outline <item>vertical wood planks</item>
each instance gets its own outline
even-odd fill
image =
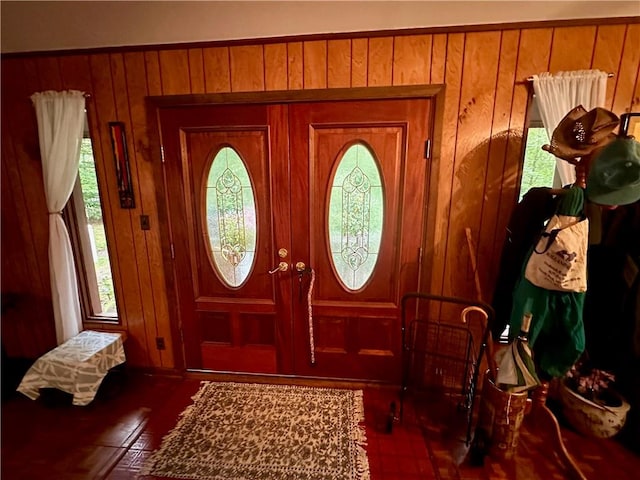
[[[393,85],[401,85],[424,84],[429,83],[430,75],[432,40],[432,35],[415,35],[411,36],[403,36],[395,37],[394,42],[393,75]]]
[[[112,72],[112,59],[108,53],[90,56],[93,84],[93,102],[95,117],[92,133],[99,132],[98,142],[93,144],[100,191],[106,193],[102,198],[106,236],[111,240],[108,244],[110,258],[115,259],[113,270],[114,285],[116,293],[118,311],[123,327],[134,330],[139,336],[145,330],[139,326],[143,319],[140,291],[134,251],[130,211],[120,208],[108,122],[120,120],[116,107],[114,79]],[[148,363],[148,353],[144,347],[144,336],[129,343],[127,352],[131,362],[143,364]]]
[[[516,202],[522,165],[523,146],[523,136],[531,86],[527,80],[530,75],[547,71],[548,67],[553,34],[552,29],[526,29],[521,31],[517,59],[515,82],[509,124],[506,155],[503,171],[499,204],[491,263],[495,265],[499,263],[508,222]],[[484,291],[491,295],[494,289],[491,283]],[[479,239],[482,244],[484,239]]]
[[[592,26],[579,27],[561,27],[554,29],[549,68],[550,72],[555,73],[562,71],[581,70],[590,68],[595,41],[596,27]]]
[[[203,48],[203,56],[205,80],[205,93],[214,93],[231,92],[231,87],[230,65],[229,56],[229,51],[228,47]]]
[[[41,88],[25,76],[36,64],[32,62],[22,63],[16,60],[2,63],[2,101],[2,217],[1,222],[2,244],[2,270],[3,276],[2,291],[13,296],[13,306],[11,297],[3,297],[2,340],[8,356],[35,358],[56,345],[48,266],[48,221],[38,144],[37,121],[29,95]],[[5,96],[6,91],[13,94]]]
[[[467,270],[467,258],[459,254],[464,250],[466,239],[463,229],[470,227],[473,232],[479,232],[479,221],[482,213],[484,181],[487,174],[486,168],[488,156],[494,105],[500,48],[500,32],[481,32],[466,34],[459,107],[457,115],[458,125],[453,182],[449,230],[447,236],[447,251],[446,260],[448,267],[460,275]],[[445,295],[460,295],[473,298],[472,291],[460,289],[459,281],[453,276],[448,276],[444,286]]]
[[[449,228],[449,221],[451,206],[451,196],[454,171],[454,160],[456,153],[456,143],[458,123],[458,113],[462,80],[462,64],[464,52],[465,34],[449,34],[447,41],[446,61],[444,82],[446,83],[444,109],[442,121],[442,144],[440,152],[440,163],[437,198],[433,252],[432,279],[430,291],[436,294],[442,294],[446,265],[447,236]]]
[[[304,80],[303,84],[305,89],[314,89],[327,88],[327,41],[309,41],[303,43],[303,56]]]
[[[392,84],[393,53],[393,37],[377,37],[369,39],[368,62],[368,86],[387,86]]]
[[[435,84],[440,84],[444,83],[445,73],[445,68],[447,45],[447,34],[437,34],[433,36],[431,50],[430,83]]]
[[[265,86],[266,90],[287,90],[287,45],[283,43],[279,44],[270,44],[264,46],[265,69]]]
[[[352,63],[351,68],[351,87],[362,87],[367,86],[368,56],[368,39],[364,38],[355,38],[351,40],[351,59]]]
[[[629,111],[634,112],[638,112],[640,109],[640,64],[638,67],[638,71],[636,75],[636,80],[634,92],[630,104]]]
[[[288,66],[288,77],[289,81],[288,86],[288,90],[298,90],[303,88],[304,79],[303,78],[303,46],[301,42],[293,42],[287,44]]]
[[[520,38],[520,30],[509,30],[503,32],[500,44],[500,50],[498,71],[495,88],[495,98],[488,156],[488,162],[483,191],[484,200],[479,228],[479,232],[472,231],[474,238],[478,246],[476,263],[478,270],[478,275],[483,285],[493,285],[497,271],[497,265],[491,261],[494,245],[496,241],[495,232],[498,219],[506,155],[514,87],[516,79],[516,66],[518,58],[518,49]],[[493,289],[483,288],[484,301],[491,299],[486,295]]]
[[[351,40],[347,39],[341,40],[329,40],[327,43],[328,54],[327,52],[327,88],[345,88],[351,86]]]
[[[162,85],[158,52],[154,51],[149,51],[144,53],[145,62],[147,79],[148,91],[149,95],[162,95]]]
[[[125,74],[123,54],[111,54],[110,59],[114,92],[121,92],[114,96],[115,118],[124,123],[131,175],[136,203],[136,209],[123,209],[118,207],[112,218],[117,221],[117,228],[121,233],[120,237],[123,241],[121,250],[128,259],[121,270],[123,283],[127,284],[126,290],[130,293],[127,303],[127,315],[126,320],[129,331],[135,332],[135,337],[140,340],[140,353],[146,357],[146,362],[151,362],[151,355],[156,352],[148,348],[149,342],[147,337],[146,320],[152,318],[153,309],[148,272],[148,259],[143,232],[139,229],[138,213],[141,209],[140,187],[141,179],[139,178],[134,145],[134,136],[133,127],[130,120],[129,103]]]
[[[190,93],[197,94],[205,93],[205,79],[204,72],[203,51],[199,47],[187,50],[188,56],[190,79]]]
[[[620,61],[625,37],[626,29],[626,25],[604,25],[598,27],[591,68],[600,70],[609,73],[617,71]],[[618,80],[617,76],[608,80],[606,98],[604,106],[609,109],[612,109],[613,98],[615,90],[615,86]]]
[[[631,100],[634,94],[635,85],[638,74],[638,65],[640,62],[640,32],[640,24],[630,24],[627,29],[621,61],[620,63],[613,102],[613,111],[619,114],[629,111]]]
[[[146,134],[143,100],[147,90],[143,55],[139,54],[125,54],[111,60],[119,65],[116,71],[123,73],[114,76],[114,87],[119,91],[126,92],[126,95],[119,95],[116,105],[118,117],[124,121],[127,134],[127,144],[136,204],[136,208],[130,212],[130,224],[133,242],[130,247],[134,250],[136,267],[141,299],[141,318],[128,318],[129,329],[137,331],[137,337],[148,355],[148,362],[155,365],[161,364],[159,352],[155,347],[155,339],[157,335],[153,285],[153,279],[150,269],[150,257],[147,246],[146,233],[141,230],[139,222],[139,215],[149,210],[148,188],[153,189],[153,179],[148,177],[142,166],[143,162],[138,144]],[[158,223],[150,219],[150,224],[158,228]],[[154,201],[153,208],[157,209]]]
[[[163,91],[164,95],[171,95],[186,94],[190,93],[191,88],[190,83],[189,60],[188,55],[186,50],[159,50],[159,56],[160,70],[161,74]]]
[[[58,63],[58,59],[55,57],[41,57],[36,60],[38,72],[41,82],[45,85],[47,85],[46,90],[62,90],[62,79],[60,69]]]
[[[259,45],[257,46],[238,46],[230,47],[230,62],[231,84],[231,91],[235,92],[248,91],[261,91],[265,89],[264,76],[264,66],[263,47]]]

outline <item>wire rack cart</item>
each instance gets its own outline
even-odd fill
[[[486,303],[455,297],[449,297],[416,292],[404,294],[401,301],[402,352],[402,370],[399,417],[402,421],[405,397],[409,390],[417,391],[430,397],[436,396],[453,405],[458,411],[463,412],[466,423],[466,444],[471,441],[473,412],[481,363],[494,313],[492,307]],[[469,315],[469,321],[465,321],[469,311],[484,313],[480,315]]]

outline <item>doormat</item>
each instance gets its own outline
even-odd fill
[[[182,413],[177,425],[163,440],[159,449],[151,455],[141,470],[141,475],[203,480],[368,480],[370,476],[365,446],[364,411],[362,391],[309,387],[218,382],[203,382],[191,405]]]

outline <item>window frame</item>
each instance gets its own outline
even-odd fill
[[[68,231],[73,254],[78,286],[79,300],[83,322],[85,328],[89,322],[101,325],[121,325],[118,306],[119,302],[114,280],[114,294],[116,305],[116,314],[96,313],[96,304],[101,310],[101,305],[98,290],[97,278],[87,226],[84,200],[81,186],[80,175],[78,174],[70,197],[63,211],[63,215]],[[100,204],[104,220],[104,198],[98,181],[98,195],[100,199]],[[95,156],[94,141],[87,131],[82,138],[90,140],[95,163]],[[109,253],[109,261],[113,280],[112,257]],[[109,250],[109,239],[106,237],[107,249]],[[98,171],[96,167],[96,178],[98,178]]]
[[[531,87],[530,93],[522,140],[521,167],[520,175],[518,181],[518,194],[516,198],[517,200],[523,195],[522,188],[523,172],[526,156],[529,128],[545,128],[539,111],[537,105],[535,93],[533,93],[533,89]],[[554,169],[552,184],[549,188],[561,188],[560,182],[561,183],[556,162]]]

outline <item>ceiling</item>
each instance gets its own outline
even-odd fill
[[[640,0],[628,1],[392,1],[191,1],[2,1],[0,5],[1,29],[1,53],[83,49],[117,46],[151,45],[222,40],[276,37],[308,34],[387,30],[413,28],[554,20],[640,16]]]

